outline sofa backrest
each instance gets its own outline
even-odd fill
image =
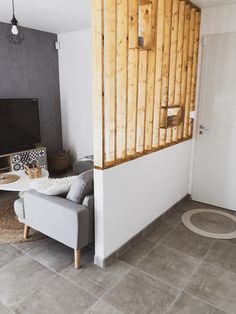
[[[75,175],[79,175],[86,171],[90,170],[94,168],[94,164],[92,156],[88,156],[80,159],[74,163],[73,167],[73,171]]]
[[[81,174],[74,180],[68,193],[66,198],[71,201],[81,204],[82,204],[84,200],[87,195],[93,194],[94,190],[93,171],[93,169],[91,169]]]

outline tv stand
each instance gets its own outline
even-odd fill
[[[40,166],[41,167],[47,169],[47,151],[45,147],[36,147],[30,149],[19,151],[21,152],[13,152],[6,154],[4,154],[0,155],[0,172],[4,172],[15,171],[24,170],[25,165],[33,162],[37,162]]]

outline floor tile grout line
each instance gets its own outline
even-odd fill
[[[177,224],[171,224],[167,222],[163,219],[162,219],[160,215],[160,220],[150,231],[135,243],[134,246],[139,245],[137,244],[141,242],[140,241],[144,240],[144,239],[149,241],[155,244],[161,243],[159,242],[166,236],[177,228],[181,222]],[[170,228],[171,226],[171,230],[167,231],[157,242],[152,240],[148,238],[148,234],[154,231],[156,227],[158,227],[159,224],[163,223],[163,222],[167,224]],[[121,256],[118,257],[119,260],[120,258],[120,257],[129,251],[133,247],[129,247],[123,252]]]
[[[211,263],[206,261],[206,259],[211,250],[216,243],[219,242],[221,243],[224,242],[230,245],[231,246],[235,247],[236,245],[236,244],[233,244],[225,240],[221,239],[216,239],[214,243],[210,248],[208,251],[205,255],[203,259],[206,263],[211,264],[213,263]],[[218,265],[212,264],[216,266]],[[219,265],[218,267],[220,267]],[[222,266],[221,268],[223,268]]]
[[[132,265],[119,279],[115,282],[114,283],[106,292],[99,297],[99,299],[101,299],[102,300],[104,296],[110,292],[114,287],[118,285],[118,282],[119,284],[121,280],[131,272],[134,268]]]
[[[184,253],[183,252],[165,245],[160,242],[158,242],[153,248],[149,250],[146,254],[141,257],[135,265],[132,265],[126,262],[121,260],[123,262],[130,266],[131,266],[136,270],[140,271],[145,274],[151,276],[151,277],[159,280],[175,289],[180,290],[181,290],[181,288],[175,286],[169,283],[162,279],[148,273],[137,267],[138,265],[149,253],[160,245],[162,245],[169,249],[171,249],[182,254],[190,257],[194,259],[196,259],[196,261],[198,264],[198,265],[191,276],[190,276],[186,282],[186,283],[182,289],[182,291],[184,290],[186,286],[189,281],[190,281],[194,274],[200,266],[203,261],[204,261],[203,258],[206,256],[204,255],[202,259],[198,258],[194,257],[188,254]],[[208,250],[210,250],[214,243],[212,243]],[[206,255],[208,252],[207,250],[207,252]]]
[[[156,243],[156,241],[154,242],[153,240],[154,243],[159,244],[162,240],[163,239],[169,234],[175,230],[178,226],[179,225],[176,225],[174,226],[167,223],[163,221],[164,223],[168,224],[171,228],[172,229],[168,231],[161,237],[160,238]],[[154,230],[153,228],[152,232]]]
[[[110,306],[115,310],[119,312],[121,314],[125,314],[119,310],[109,303],[99,298],[91,307],[86,310],[87,311],[83,313],[86,314],[90,312],[88,311],[91,311],[94,307],[95,309],[95,307],[100,301],[104,301],[103,302],[108,304]]]
[[[8,305],[4,304],[1,302],[0,303],[1,304],[6,308],[12,313],[15,314],[15,310],[14,312],[13,309],[11,309]]]
[[[204,262],[206,257],[214,245],[215,245],[216,241],[217,240],[213,240],[207,251],[204,255],[202,259],[202,262]]]
[[[167,285],[172,288],[177,290],[181,290],[181,288],[175,286],[156,276],[146,272],[146,271],[143,270],[138,268],[137,266],[132,266],[132,270],[133,269],[142,273],[152,278],[153,279],[159,280],[161,282]],[[125,263],[130,266],[131,266],[131,265],[125,262],[123,263]]]
[[[236,239],[227,239],[229,240],[221,239],[216,240],[222,242],[220,241],[225,242],[229,244],[230,244],[230,245],[235,247],[236,245],[236,243],[232,243],[229,241],[234,240]]]
[[[202,265],[204,263],[205,263],[204,259],[205,257],[213,246],[216,241],[213,241],[213,242],[210,246],[208,250],[201,261],[200,260],[199,264],[188,280],[186,282],[183,288],[182,289],[181,293],[187,293],[191,295],[192,297],[191,293],[186,292],[185,290],[187,286],[191,281],[192,279],[198,271]],[[211,305],[216,308],[218,308],[217,306],[212,304],[208,302],[203,299],[199,298],[199,300],[200,300]],[[175,303],[173,303],[172,308],[174,304]],[[170,307],[169,312],[171,309]],[[221,310],[225,311],[222,309],[221,309]],[[214,264],[209,264],[212,265]]]
[[[196,261],[200,261],[198,262],[202,261],[202,258],[199,258],[189,254],[185,252],[179,250],[175,248],[173,248],[165,244],[161,243],[160,244],[160,245],[166,248],[174,251],[178,253],[180,253],[184,256],[189,257],[196,260]]]
[[[37,259],[37,258],[33,256],[28,252],[26,252],[18,248],[15,248],[19,251],[25,255],[31,258],[45,267],[54,272],[58,274],[59,274],[59,272],[55,270],[41,261]],[[69,265],[67,266],[64,268],[60,270],[60,272],[62,271],[69,266]],[[89,252],[88,252],[81,257],[86,256],[87,256],[87,254],[91,253]],[[73,265],[72,262],[70,265]]]
[[[168,231],[165,235],[158,240],[159,241],[154,243],[156,244],[151,248],[153,249],[151,249],[141,257],[140,258],[136,264],[135,265],[139,264],[144,258],[148,256],[149,253],[160,245],[161,245],[169,249],[171,249],[177,252],[179,252],[183,254],[184,255],[189,256],[198,260],[202,260],[201,259],[190,255],[186,253],[179,250],[173,248],[167,245],[162,243],[162,240],[170,233],[175,230],[178,226],[175,226],[172,230]]]
[[[149,253],[153,250],[158,247],[158,243],[156,243],[151,249],[138,259],[137,263],[134,264],[136,265],[130,265],[134,267],[141,262],[144,258],[148,256]]]
[[[157,280],[163,283],[176,290],[180,291],[182,289],[180,288],[175,286],[169,283],[164,280],[163,279],[151,274],[146,272],[147,271],[143,271],[143,270],[136,267],[134,267],[135,270],[140,272],[152,278],[153,279]]]
[[[168,233],[172,232],[175,228],[173,228],[173,229],[169,231],[162,237],[156,242],[157,241],[152,241],[147,238],[147,236],[142,239],[142,240],[144,239],[149,241],[153,243],[154,245],[151,249],[147,251],[144,255],[139,258],[136,264],[136,265],[140,262],[154,249],[159,245],[161,244],[160,242]],[[121,255],[118,259],[123,262],[124,262],[121,258],[122,256],[123,255],[129,251],[129,250],[133,248],[132,247],[130,248]],[[141,241],[137,242],[134,246],[135,247],[140,242]],[[125,262],[125,263],[132,266],[134,266],[130,264]],[[151,231],[150,231],[151,233],[154,229]]]
[[[215,266],[215,267],[220,269],[221,270],[229,273],[233,275],[234,276],[236,276],[236,273],[220,266],[212,263],[206,262],[208,261],[203,260],[202,263],[202,264],[206,264],[211,266]]]
[[[217,265],[213,263],[211,263],[205,260],[206,257],[216,242],[220,240],[215,240],[217,241],[213,241],[213,242],[209,247],[207,251],[202,258],[195,257],[191,255],[176,249],[169,246],[165,244],[161,243],[159,244],[165,246],[167,248],[175,250],[177,252],[179,252],[185,254],[185,255],[193,258],[197,260],[198,261],[202,261],[200,262],[208,264],[214,266],[215,266],[223,270],[231,273],[232,274],[236,275],[236,273],[225,268],[221,266]],[[234,244],[233,246],[235,246]]]
[[[200,267],[202,263],[202,261],[200,260],[198,265],[195,270],[194,270],[192,274],[186,281],[184,285],[181,289],[180,293],[178,297],[179,299],[180,295],[184,292],[184,290],[186,287],[190,282],[194,275],[196,274]],[[177,297],[175,301],[175,302],[173,302],[171,307],[169,308],[168,312],[172,309],[176,301],[177,301]]]
[[[37,242],[41,242],[37,244],[39,245],[37,245],[32,249],[35,249],[42,245],[42,242],[44,242],[50,238],[44,238],[42,239],[41,239],[30,241],[18,243],[14,243],[10,244],[12,247],[20,251],[25,252],[23,251],[19,248],[16,246],[18,245],[30,243],[34,243],[35,244]]]
[[[4,268],[11,263],[16,259],[22,256],[22,255],[19,254],[19,255],[12,259],[8,262],[7,263],[0,267],[0,271],[2,271],[3,267]],[[22,251],[16,250],[22,254],[24,254]]]
[[[99,297],[90,292],[83,287],[78,283],[75,282],[67,277],[61,273],[57,273],[57,275],[66,280],[77,287],[78,287],[85,292],[89,294],[93,297],[95,297],[97,301],[96,302],[99,300]]]
[[[149,253],[160,245],[162,245],[162,243],[158,243],[142,257],[140,258],[138,262],[133,268],[134,269],[143,273],[146,275],[150,276],[151,278],[156,279],[169,286],[170,287],[175,289],[179,291],[179,293],[173,302],[173,306],[175,302],[184,290],[187,284],[188,284],[195,273],[199,268],[201,264],[204,261],[201,259],[199,259],[187,254],[175,249],[172,250],[174,250],[192,258],[195,259],[198,264],[198,265],[191,276],[188,279],[184,285],[184,287],[182,288],[177,287],[156,276],[150,274],[145,271],[142,270],[137,267],[138,263],[140,263]],[[167,246],[165,246],[166,248],[171,249],[173,249]],[[170,310],[172,306],[170,306],[170,307],[168,311]],[[131,265],[129,264],[125,262],[127,265]]]
[[[183,291],[181,289],[178,294],[174,300],[170,305],[167,311],[167,314],[168,314],[173,307],[174,305],[181,295]]]
[[[180,223],[173,226],[172,224],[173,229],[172,227],[172,230],[171,230],[164,235],[159,241],[159,243],[162,243],[168,235],[176,230],[182,223]]]
[[[64,268],[59,272],[58,272],[55,270],[46,265],[29,254],[25,252],[21,251],[23,254],[31,258],[35,261],[43,266],[54,273],[55,273],[54,279],[56,276],[57,275],[61,277],[74,285],[78,287],[82,290],[86,292],[92,296],[96,298],[98,297],[94,295],[90,292],[89,292],[85,289],[68,278],[64,276],[60,273],[62,271],[71,265],[74,265],[72,264],[71,264],[68,266]],[[88,253],[83,256],[85,256],[90,253],[88,251]]]
[[[34,294],[40,290],[43,286],[47,284],[52,280],[55,278],[56,278],[56,274],[55,273],[52,277],[40,285],[26,296],[23,298],[21,300],[15,307],[16,310],[23,302],[29,298]],[[15,314],[15,310],[13,310],[14,312]]]
[[[16,259],[20,257],[22,255],[19,255],[14,258],[7,262],[5,263],[7,264],[5,264],[0,267],[0,271],[3,271],[1,270]],[[22,253],[22,252],[21,251],[21,253]]]
[[[185,291],[182,292],[194,298],[207,304],[214,307],[215,308],[225,312],[225,313],[229,314],[233,314],[235,313],[229,312],[227,311],[229,310],[226,310],[211,303],[206,300],[194,295],[189,292]]]

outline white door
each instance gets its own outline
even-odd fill
[[[193,183],[192,198],[197,201],[229,209],[236,211],[236,34],[224,34],[220,35],[207,36],[204,41],[202,70],[201,79],[200,104],[197,131],[196,147],[193,174]]]

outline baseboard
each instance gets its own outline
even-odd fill
[[[187,195],[177,202],[166,211],[160,216],[147,226],[130,239],[123,245],[110,255],[104,259],[95,255],[94,258],[94,263],[98,266],[102,268],[104,268],[108,267],[123,254],[129,249],[134,246],[137,242],[146,237],[147,233],[148,233],[153,230],[156,226],[162,219],[167,217],[177,210],[186,200],[190,199],[190,195],[188,193]]]

